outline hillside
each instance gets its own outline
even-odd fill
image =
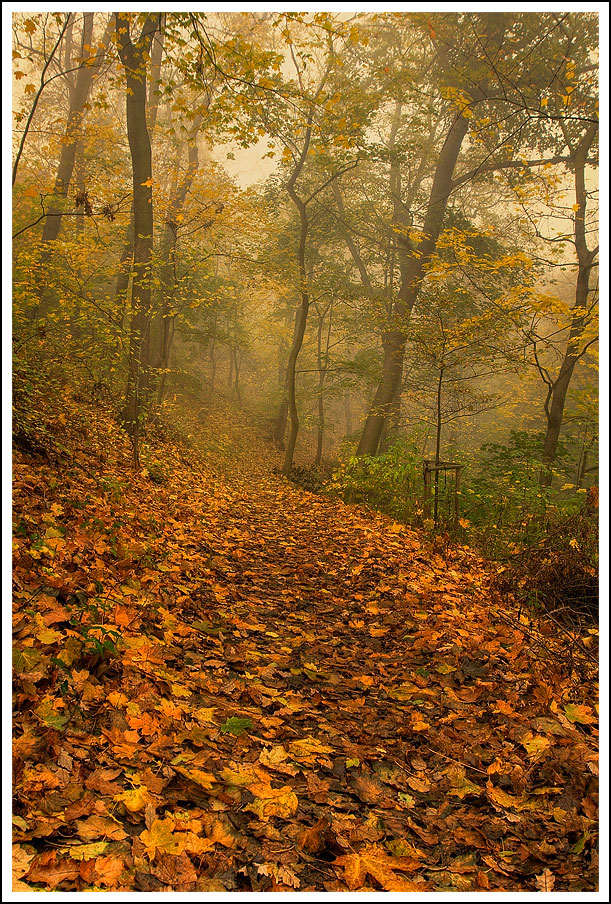
[[[99,409],[74,401],[47,414],[54,439],[47,449],[16,450],[14,461],[14,891],[330,891],[594,891],[597,886],[597,686],[585,660],[568,668],[562,642],[490,588],[494,568],[466,547],[433,548],[426,539],[384,516],[304,491],[272,473],[278,457],[251,426],[231,421],[227,412],[198,413],[148,435],[140,473],[133,473],[126,436]]]

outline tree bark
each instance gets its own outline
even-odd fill
[[[178,238],[178,219],[199,167],[199,155],[197,143],[197,137],[203,121],[203,114],[199,114],[195,119],[189,138],[187,170],[171,201],[165,224],[161,253],[160,279],[162,296],[161,305],[156,323],[154,347],[152,351],[152,362],[151,379],[157,372],[157,404],[161,404],[166,383],[165,376],[169,365],[174,329],[175,314],[173,307],[178,283],[176,269],[176,249]]]
[[[598,250],[590,250],[587,245],[585,218],[587,198],[585,179],[585,170],[588,153],[597,133],[597,123],[590,126],[572,155],[577,209],[574,216],[574,230],[578,267],[574,302],[572,307],[569,334],[562,362],[556,380],[549,384],[548,395],[544,405],[547,423],[542,453],[542,466],[539,479],[541,487],[550,487],[553,479],[553,466],[556,459],[568,391],[576,364],[586,349],[582,347],[584,331],[588,321],[588,303],[590,291],[590,275]]]
[[[324,408],[324,389],[327,371],[329,366],[329,349],[332,321],[333,300],[322,311],[317,307],[318,317],[317,340],[317,364],[319,376],[317,390],[317,405],[318,413],[317,436],[317,447],[314,462],[315,467],[321,464],[322,457],[325,425]],[[329,318],[326,335],[326,348],[323,356],[322,343],[322,336],[325,318],[328,313]]]
[[[126,14],[115,12],[116,26],[119,42],[119,52],[126,76],[126,107],[127,129],[132,165],[134,224],[134,253],[132,295],[132,315],[129,346],[128,375],[123,414],[123,422],[132,442],[134,465],[139,468],[140,435],[148,402],[143,390],[147,382],[147,375],[150,363],[151,270],[153,243],[152,163],[151,143],[147,122],[147,90],[146,61],[159,20],[159,16],[147,15],[139,38],[135,44],[130,35],[130,20]]]
[[[115,286],[115,307],[117,311],[117,317],[123,324],[128,298],[130,281],[132,273],[134,246],[134,212],[132,203],[125,242],[120,259],[120,263]],[[157,117],[160,96],[155,87],[160,75],[163,50],[163,33],[159,33],[152,46],[151,61],[151,75],[148,93],[146,117],[150,136],[153,132]]]
[[[285,440],[286,428],[288,417],[288,369],[284,357],[286,349],[286,344],[284,338],[282,338],[279,349],[279,380],[282,390],[276,423],[274,429],[273,438],[275,443],[279,450],[285,451]],[[293,333],[291,342],[291,346],[295,344],[297,331],[298,317],[298,307],[296,307],[293,316]]]
[[[303,342],[309,309],[310,301],[307,279],[305,253],[309,224],[306,207],[302,199],[298,197],[294,190],[294,185],[291,185],[290,194],[298,210],[300,218],[300,230],[298,250],[298,263],[301,288],[301,298],[300,305],[297,311],[294,336],[287,364],[287,406],[290,419],[290,427],[283,465],[282,472],[285,476],[289,476],[292,469],[293,459],[299,427],[299,420],[296,399],[296,364]],[[309,141],[305,141],[306,148]]]
[[[436,422],[435,462],[436,467],[434,479],[435,488],[434,495],[434,523],[436,529],[438,525],[439,495],[439,467],[441,458],[440,454],[441,450],[442,422],[442,394],[444,369],[442,365],[439,372],[437,391]]]
[[[462,115],[458,115],[451,124],[437,162],[422,231],[423,239],[418,246],[418,257],[412,255],[408,236],[399,236],[400,266],[400,285],[396,307],[397,317],[404,321],[410,316],[418,297],[425,274],[425,265],[429,263],[434,253],[441,230],[452,188],[453,173],[464,138],[468,130],[468,122]],[[401,382],[406,337],[402,330],[388,331],[383,341],[384,359],[381,379],[367,417],[357,452],[358,456],[377,454],[385,420],[392,412],[393,400],[397,395]]]
[[[63,223],[61,202],[67,197],[74,170],[77,150],[81,136],[81,128],[85,113],[85,107],[95,76],[110,41],[112,18],[108,24],[101,42],[104,49],[91,56],[91,48],[93,37],[94,13],[83,13],[83,20],[80,57],[83,62],[77,73],[70,91],[70,104],[66,128],[62,144],[53,194],[54,201],[45,220],[42,235],[42,243],[54,241],[59,235]]]

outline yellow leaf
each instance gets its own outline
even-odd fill
[[[519,798],[508,794],[495,786],[491,782],[487,782],[487,795],[490,801],[496,806],[504,808],[511,808],[518,809],[521,802]]]
[[[411,726],[414,731],[424,731],[430,728],[430,724],[425,722],[421,719],[416,720]]]
[[[521,741],[529,756],[533,757],[538,755],[551,746],[551,742],[547,737],[540,735],[533,735],[530,731]]]
[[[109,842],[101,841],[103,842],[69,846],[68,853],[71,858],[78,861],[83,861],[95,859],[102,854],[103,854],[108,846]]]
[[[176,771],[193,781],[205,790],[212,790],[212,784],[217,781],[214,775],[197,768],[187,768],[179,766],[174,766]]]
[[[147,804],[153,802],[153,798],[145,786],[139,786],[139,787],[121,792],[113,798],[114,800],[121,801],[129,812],[135,813],[144,811]]]
[[[168,817],[164,819],[155,819],[150,830],[144,830],[139,836],[144,845],[148,858],[152,861],[157,853],[163,854],[180,855],[184,850],[183,837],[180,833],[174,834],[174,828],[175,824],[172,818]]]
[[[568,720],[573,723],[588,724],[595,724],[597,720],[591,708],[587,706],[578,704],[567,704],[564,708],[565,713]]]
[[[467,778],[465,768],[457,764],[449,767],[445,771],[450,781],[451,789],[449,793],[462,799],[469,794],[478,795],[482,793],[482,789]]]
[[[298,808],[298,800],[295,794],[289,786],[285,786],[279,789],[273,789],[270,787],[265,797],[258,797],[250,804],[244,808],[254,813],[263,821],[266,822],[273,816],[278,816],[281,818],[288,819],[296,813]]]

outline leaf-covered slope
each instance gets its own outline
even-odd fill
[[[66,428],[63,451],[47,462],[16,454],[14,475],[15,565],[14,623],[15,717],[14,889],[133,891],[347,890],[593,890],[597,882],[595,687],[554,671],[554,643],[490,593],[488,566],[466,547],[436,554],[419,536],[387,518],[303,492],[262,470],[221,478],[184,447],[160,442],[148,473],[133,475],[123,437],[110,422],[93,414],[86,437]]]

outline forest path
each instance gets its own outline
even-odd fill
[[[384,516],[304,492],[276,476],[236,471],[225,477],[185,459],[184,450],[163,445],[164,471],[126,477],[127,452],[117,436],[109,458],[108,430],[99,433],[98,447],[75,453],[71,469],[16,461],[16,513],[28,529],[35,522],[45,548],[18,538],[16,560],[16,836],[24,887],[82,890],[94,887],[144,891],[536,890],[542,887],[593,889],[595,882],[595,746],[592,710],[533,642],[534,625],[521,624],[489,590],[490,570],[470,549],[457,547],[439,555],[422,537]],[[115,637],[118,655],[98,646]]]

